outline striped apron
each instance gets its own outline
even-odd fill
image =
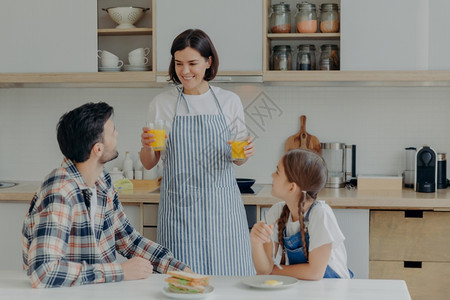
[[[219,111],[219,115],[178,115],[178,108],[182,99],[189,110],[189,106],[181,90],[179,92],[176,109],[171,131],[167,140],[158,219],[158,242],[172,251],[175,257],[190,266],[193,271],[202,274],[239,276],[255,274],[252,260],[248,226],[245,211],[232,166],[231,151],[228,143],[231,133],[227,125],[226,120],[214,91],[210,88]]]

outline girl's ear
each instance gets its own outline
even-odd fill
[[[296,184],[297,183],[291,182],[289,187],[289,191],[291,192],[295,192],[300,191],[300,187]]]

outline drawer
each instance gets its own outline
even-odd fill
[[[450,212],[412,211],[371,211],[370,218],[370,260],[418,261],[450,261]]]
[[[158,218],[158,204],[144,204],[143,207],[143,225],[146,226],[157,226]]]
[[[405,280],[412,299],[415,300],[430,300],[449,299],[450,290],[450,286],[448,283],[448,279],[450,276],[450,263],[434,262],[421,262],[421,266],[418,266],[419,263],[406,263],[402,261],[370,261],[370,279],[398,279]]]
[[[143,236],[155,242],[157,241],[157,227],[144,227],[143,232]]]

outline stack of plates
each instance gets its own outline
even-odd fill
[[[151,70],[151,66],[138,66],[128,65],[124,65],[123,67],[124,71],[149,71]]]
[[[121,67],[99,67],[99,71],[102,72],[119,72],[121,71]]]

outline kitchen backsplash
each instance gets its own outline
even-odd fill
[[[245,109],[247,126],[256,137],[257,155],[244,165],[236,168],[236,176],[241,177],[251,177],[262,183],[270,183],[272,173],[283,152],[286,139],[300,129],[300,115],[306,115],[306,131],[318,138],[320,142],[340,142],[357,145],[357,174],[390,175],[400,175],[405,166],[404,148],[410,146],[419,147],[426,143],[439,152],[450,152],[450,87],[309,87],[275,86],[259,84],[216,84],[240,94]],[[2,88],[0,94],[0,179],[19,180],[42,180],[47,173],[61,163],[62,156],[56,141],[56,124],[63,113],[89,101],[106,101],[115,108],[114,122],[119,133],[118,142],[119,158],[109,163],[106,167],[121,166],[126,151],[130,151],[135,161],[140,147],[140,131],[145,122],[148,105],[152,98],[165,89],[157,88]]]

